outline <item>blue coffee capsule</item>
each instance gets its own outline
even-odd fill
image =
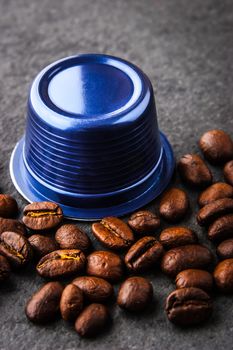
[[[96,54],[84,54],[63,59],[48,66],[35,78],[29,94],[26,130],[25,135],[16,146],[12,154],[10,165],[10,171],[13,182],[18,191],[29,201],[54,201],[60,204],[66,216],[74,219],[92,220],[112,215],[119,216],[136,210],[151,201],[165,189],[171,178],[174,168],[173,152],[167,138],[158,130],[156,110],[152,86],[147,76],[136,66],[122,59],[112,56]]]

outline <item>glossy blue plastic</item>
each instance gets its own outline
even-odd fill
[[[84,54],[63,59],[48,66],[34,80],[29,94],[26,134],[16,146],[11,158],[10,169],[12,179],[19,192],[30,201],[50,200],[59,203],[67,217],[84,220],[98,219],[104,216],[113,215],[119,216],[133,211],[145,205],[161,193],[169,183],[174,169],[174,162],[172,149],[165,136],[159,132],[152,85],[147,77],[139,68],[124,60],[112,56],[93,54]]]

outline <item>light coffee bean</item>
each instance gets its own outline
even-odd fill
[[[202,207],[215,201],[219,199],[226,198],[233,198],[233,188],[231,185],[221,182],[220,182],[212,185],[205,190],[201,193],[198,199],[198,203],[200,207]]]
[[[87,252],[89,250],[91,243],[89,238],[86,233],[85,233],[79,228],[76,225],[72,224],[66,224],[64,225],[63,225],[57,230],[55,235],[55,239],[60,246],[61,249],[79,249],[83,251],[83,252]]]
[[[160,203],[159,212],[162,217],[169,222],[177,222],[184,218],[188,210],[189,206],[189,200],[187,194],[182,190],[177,188],[173,188],[165,192],[165,193],[162,197]]]
[[[233,258],[233,238],[224,241],[219,244],[216,250],[218,256],[222,259],[226,259]]]
[[[55,240],[50,237],[45,236],[38,234],[36,234],[29,237],[28,240],[30,244],[33,249],[34,253],[35,256],[41,258],[41,257],[58,249],[58,245],[56,244]]]
[[[219,242],[232,237],[233,239],[233,214],[229,214],[221,217],[216,220],[209,226],[208,231],[208,238],[212,241],[214,241]]]
[[[59,206],[58,204],[51,202],[35,202],[28,205],[24,208],[23,215],[23,221],[26,226],[30,229],[35,231],[48,230],[53,228],[57,226],[61,223],[63,219],[63,215],[62,210]]]
[[[40,276],[47,278],[52,278],[50,279],[65,277],[73,274],[82,272],[85,266],[86,260],[85,256],[82,251],[74,249],[57,250],[48,254],[41,258],[36,267],[36,269]]]
[[[103,219],[98,223],[94,223],[92,226],[92,231],[94,235],[102,244],[110,249],[114,249],[117,250],[129,247],[134,241],[134,236],[132,230],[121,220],[115,217],[108,217]]]
[[[197,243],[198,239],[196,234],[190,229],[186,227],[178,226],[173,226],[175,227],[170,227],[163,230],[160,235],[159,239],[164,248],[169,249],[184,245]]]
[[[59,306],[61,295],[62,295],[63,287],[59,282],[49,282],[39,289],[31,298],[28,302],[26,306],[25,311],[27,318],[31,321],[35,323],[47,323],[54,320],[59,314]]]
[[[87,266],[86,270],[88,275],[94,276],[106,279],[111,282],[116,282],[120,280],[123,276],[124,271],[123,268],[123,263],[120,257],[117,255],[111,252],[107,251],[96,251],[92,253],[87,257]]]
[[[17,268],[21,267],[28,263],[32,257],[32,249],[26,237],[25,237],[18,233],[14,232],[3,232],[0,237],[0,254],[4,255],[8,260],[12,266],[12,267]]]
[[[207,271],[198,269],[188,269],[181,271],[176,277],[176,281],[175,279],[177,289],[183,288],[194,287],[199,288],[207,292],[211,292],[213,287],[213,278],[211,274]]]
[[[151,233],[155,233],[155,231],[159,228],[160,224],[160,218],[155,214],[149,211],[145,210],[141,211],[139,211],[131,215],[129,221],[128,219],[128,224],[132,229],[136,233],[141,235]]]
[[[139,240],[130,248],[125,257],[125,263],[128,269],[133,272],[140,272],[145,271],[153,267],[159,260],[162,256],[164,252],[163,247],[159,241],[155,237],[149,236],[145,236]]]
[[[212,254],[208,248],[201,245],[195,244],[187,245],[174,248],[166,252],[163,257],[161,263],[161,268],[164,273],[172,277],[174,277],[180,272],[184,270],[192,268],[199,269],[204,268],[211,264],[213,260]]]
[[[180,159],[177,166],[181,179],[188,184],[194,187],[201,188],[209,186],[212,182],[212,174],[210,170],[202,159],[201,157],[196,154],[187,154],[180,158]]]
[[[233,259],[231,258],[232,259],[227,259],[220,262],[216,267],[214,271],[214,277],[215,283],[219,291],[223,292],[224,293],[228,293],[232,294],[233,292]]]
[[[169,294],[166,300],[166,304],[165,309],[169,320],[174,323],[181,326],[191,326],[200,324],[206,321],[210,316],[212,312],[213,307],[211,299],[207,293],[201,289],[191,287],[193,288],[186,288],[178,289]]]
[[[84,300],[83,292],[76,285],[72,284],[68,284],[64,289],[61,296],[60,303],[60,309],[62,318],[67,321],[74,321],[81,312],[83,308]]]
[[[233,199],[231,198],[223,198],[215,201],[202,207],[197,214],[197,221],[199,225],[204,226],[211,224],[212,222],[220,217],[230,213],[233,213]]]
[[[103,303],[107,301],[112,298],[114,292],[113,288],[111,284],[105,280],[101,278],[92,276],[80,276],[82,277],[75,278],[72,282],[72,284],[76,285],[78,287],[83,291],[85,298],[86,299],[91,302]]]
[[[78,317],[76,320],[75,325],[75,329],[80,336],[85,337],[93,337],[98,335],[103,332],[103,331],[109,323],[110,319],[110,316],[108,310],[104,305],[96,303],[93,303],[86,307]]]
[[[202,136],[199,141],[199,145],[206,159],[213,164],[221,164],[233,158],[233,143],[231,138],[229,134],[228,134],[222,130],[212,130],[205,132]]]
[[[150,282],[146,279],[142,277],[131,277],[126,279],[120,287],[118,292],[117,301],[118,306],[126,310],[133,312],[140,312],[144,310],[148,306],[152,304],[153,292],[153,288]]]

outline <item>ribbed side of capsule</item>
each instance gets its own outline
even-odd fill
[[[132,185],[139,181],[152,171],[156,164],[160,155],[161,149],[160,140],[157,123],[156,113],[153,96],[152,95],[149,104],[143,114],[133,122],[116,126],[112,125],[108,128],[88,128],[88,130],[81,130],[77,129],[71,135],[63,131],[62,135],[51,125],[42,122],[40,118],[29,107],[28,111],[25,146],[24,150],[26,163],[30,170],[46,183],[59,189],[75,193],[92,194],[104,193],[117,191]]]

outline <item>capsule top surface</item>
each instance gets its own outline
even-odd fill
[[[58,61],[45,68],[36,78],[32,85],[29,100],[29,107],[33,113],[37,114],[43,122],[59,129],[74,129],[75,127],[82,128],[97,127],[130,123],[138,119],[147,107],[150,98],[153,92],[149,79],[146,76],[140,69],[129,62],[112,56],[95,54],[83,54],[77,56],[69,57]]]

